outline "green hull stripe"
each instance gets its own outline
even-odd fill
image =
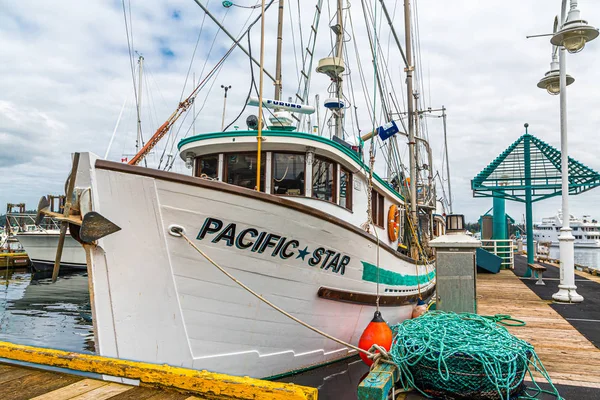
[[[404,275],[381,268],[379,268],[379,283],[394,286],[416,286],[419,284],[425,284],[431,281],[435,276],[435,270],[425,275]],[[364,261],[361,261],[363,265],[363,273],[362,278],[364,281],[377,282],[377,266]]]

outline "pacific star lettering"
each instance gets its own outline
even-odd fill
[[[209,216],[204,222],[197,236],[196,240],[208,240],[216,244],[223,243],[229,247],[234,247],[240,250],[246,250],[259,254],[268,254],[272,257],[279,257],[283,260],[300,260],[295,263],[306,263],[311,267],[318,267],[322,270],[344,275],[346,266],[350,263],[351,258],[335,250],[319,247],[312,252],[306,244],[303,249],[300,242],[295,239],[289,239],[278,234],[261,231],[251,227],[239,230],[236,223],[232,222],[225,225],[223,221]]]

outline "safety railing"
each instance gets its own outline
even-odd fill
[[[482,240],[482,249],[483,249],[498,256],[502,259],[501,268],[504,269],[514,269],[514,242],[511,240]]]

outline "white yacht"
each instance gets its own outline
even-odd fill
[[[580,220],[571,215],[569,224],[572,229],[572,233],[575,238],[575,247],[600,248],[600,224],[597,220],[593,219],[588,215],[584,215]],[[552,217],[543,218],[541,223],[535,225],[534,230],[534,240],[541,242],[548,242],[552,246],[559,246],[558,239],[562,225],[563,217],[562,212],[558,211],[556,215]]]

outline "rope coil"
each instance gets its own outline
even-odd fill
[[[499,315],[488,317],[466,313],[460,314],[431,311],[421,317],[407,321],[393,327],[394,341],[390,353],[393,362],[398,365],[403,382],[415,388],[425,396],[458,399],[492,399],[533,398],[543,392],[562,399],[553,385],[533,346],[511,334],[502,324],[512,326],[522,326],[523,321],[515,320],[506,315]],[[533,372],[539,373],[550,385],[552,391],[543,391],[533,378]],[[528,374],[534,385],[534,394],[524,392],[523,378]]]

